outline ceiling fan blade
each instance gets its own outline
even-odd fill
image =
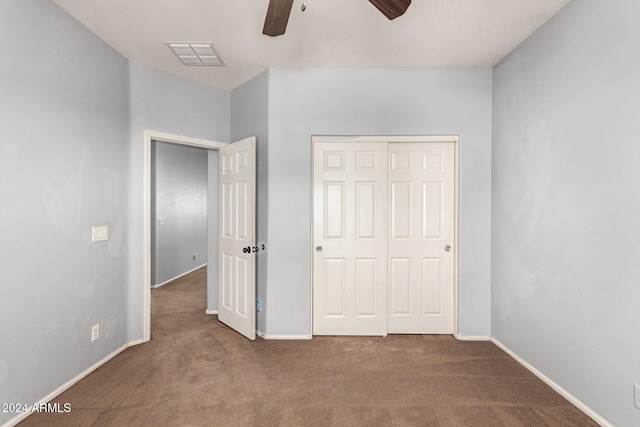
[[[268,35],[273,37],[281,35],[285,33],[288,21],[294,0],[270,0],[263,29],[263,34]]]
[[[412,0],[368,0],[390,20],[392,20],[404,14],[410,5]]]

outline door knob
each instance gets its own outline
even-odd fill
[[[451,252],[451,246],[447,245],[445,247],[445,251],[449,252],[450,250]]]
[[[322,252],[323,249],[322,246],[317,246],[316,248],[316,252],[318,252],[318,253]]]

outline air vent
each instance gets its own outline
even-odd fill
[[[186,66],[224,66],[223,62],[214,49],[212,43],[200,42],[165,42],[171,49]]]

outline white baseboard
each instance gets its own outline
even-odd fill
[[[184,276],[197,270],[206,266],[207,266],[207,263],[205,263],[188,271],[168,280],[159,284],[153,285],[150,287],[156,289],[164,285]]]
[[[216,315],[220,312],[217,310],[211,310],[207,309],[206,311],[205,309],[205,313],[208,315]]]
[[[133,341],[128,344],[128,347],[134,346],[148,342],[143,339],[139,339],[134,341]]]
[[[134,343],[130,343],[121,347],[113,352],[90,367],[62,385],[44,397],[32,403],[47,403],[74,385],[94,371],[112,359],[130,346],[135,344]],[[28,412],[23,412],[5,422],[1,427],[13,427],[33,413],[30,409]]]
[[[488,336],[465,336],[457,334],[452,335],[458,340],[465,341],[489,341],[492,339]]]
[[[314,337],[311,335],[268,335],[258,330],[256,330],[256,335],[257,335],[264,339],[271,340],[310,340]]]
[[[561,395],[601,426],[606,427],[613,427],[613,425],[589,407],[566,390],[549,378],[507,347],[497,339],[492,337],[491,340],[494,344],[504,351],[513,358]]]

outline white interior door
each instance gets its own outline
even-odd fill
[[[313,334],[318,335],[387,335],[387,178],[387,143],[359,143],[315,142],[314,147],[314,239],[313,288]]]
[[[454,143],[389,143],[389,236],[388,243],[389,265],[389,310],[388,333],[452,334],[454,330],[454,194]]]
[[[220,211],[219,290],[219,320],[250,339],[255,339],[255,235],[255,137],[247,139],[221,147],[219,153],[219,207]]]

